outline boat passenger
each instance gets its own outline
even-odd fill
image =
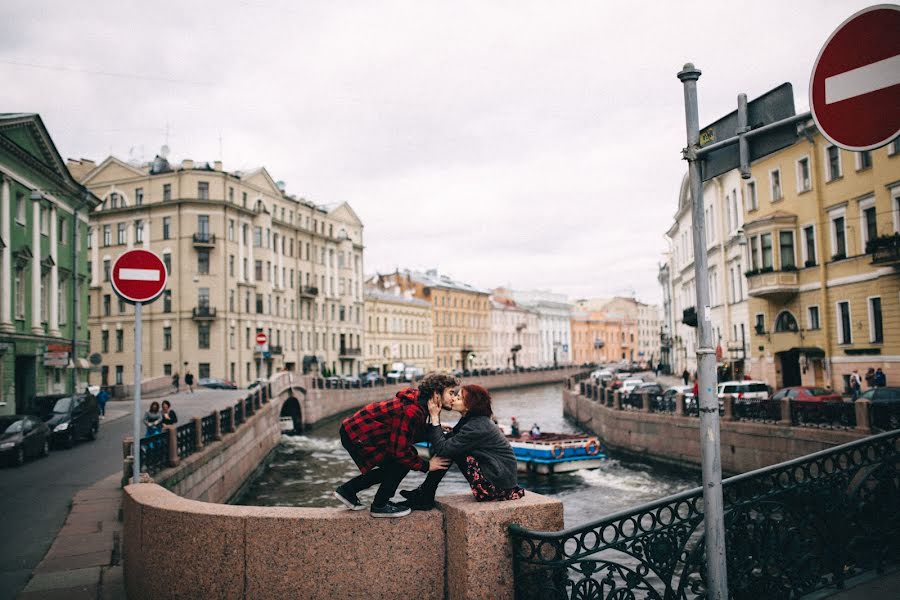
[[[450,433],[445,434],[440,425],[441,404],[439,398],[427,403],[431,421],[426,430],[426,440],[430,442],[434,455],[452,458],[468,481],[476,501],[495,501],[514,500],[524,497],[525,490],[517,485],[517,467],[515,455],[507,439],[491,420],[492,410],[490,393],[479,385],[468,385],[463,387],[447,408],[458,412],[463,416]],[[433,508],[436,490],[446,471],[431,471],[421,486],[413,490],[404,490],[400,492],[407,500],[403,505],[415,510],[429,510]]]
[[[510,435],[515,438],[519,437],[521,433],[519,428],[519,424],[516,417],[512,417],[511,421],[510,430]]]
[[[532,438],[536,439],[540,437],[541,433],[540,429],[537,423],[535,423],[531,429],[530,434]]]

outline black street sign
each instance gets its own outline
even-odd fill
[[[748,125],[751,130],[791,117],[795,115],[793,91],[791,83],[784,83],[748,103]],[[748,138],[751,162],[793,144],[797,138],[796,126],[793,121],[767,132]],[[716,150],[705,156],[702,162],[701,179],[705,181],[739,167],[740,163],[739,145],[735,143]],[[700,130],[700,148],[733,137],[737,134],[738,114],[736,110]]]

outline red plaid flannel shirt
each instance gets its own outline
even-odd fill
[[[408,388],[399,391],[393,399],[369,404],[344,420],[342,425],[350,440],[360,447],[359,467],[361,472],[366,473],[389,457],[413,470],[428,472],[428,462],[420,458],[413,444],[422,436],[427,413],[418,403],[418,390]]]

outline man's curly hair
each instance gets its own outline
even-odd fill
[[[419,398],[426,401],[431,399],[435,393],[442,394],[446,389],[458,386],[461,382],[457,377],[446,371],[435,371],[427,373],[418,383]]]

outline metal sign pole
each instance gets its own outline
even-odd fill
[[[696,155],[699,145],[699,120],[697,98],[697,82],[702,72],[691,63],[687,63],[678,75],[683,84],[687,134],[687,147],[684,154],[689,163],[689,173],[692,208],[692,221],[699,346],[697,350],[699,379],[698,386],[700,421],[703,498],[706,554],[707,558],[707,598],[714,600],[727,600],[728,596],[720,447],[719,406],[716,391],[716,365],[715,350],[712,346],[709,318],[709,291],[704,214],[701,175],[701,159]]]
[[[134,383],[134,410],[133,422],[134,428],[133,459],[133,483],[136,484],[140,482],[140,442],[141,438],[140,431],[141,417],[140,413],[141,403],[141,380],[142,338],[142,303],[137,301],[134,305],[135,309],[135,340]]]

